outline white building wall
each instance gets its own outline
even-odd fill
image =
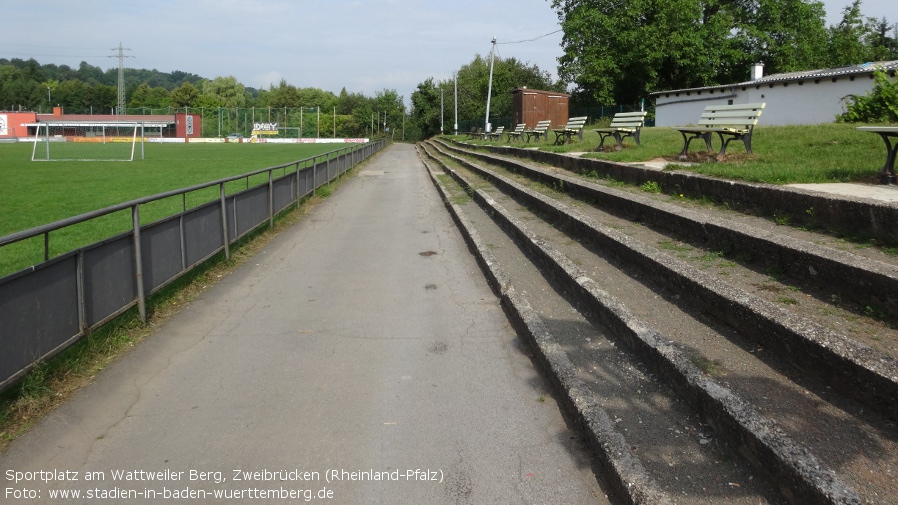
[[[874,80],[872,74],[861,74],[853,77],[843,76],[834,79],[830,77],[800,81],[750,84],[745,83],[729,88],[709,90],[662,93],[656,96],[656,126],[677,126],[697,123],[706,105],[727,105],[731,99],[733,104],[765,102],[766,106],[758,125],[786,125],[830,123],[845,110],[844,97],[851,95],[864,95],[872,89]]]

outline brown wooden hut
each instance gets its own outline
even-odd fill
[[[568,108],[570,95],[565,93],[524,88],[513,89],[513,126],[524,122],[529,129],[535,127],[538,121],[550,119],[552,127],[561,127],[567,124],[569,117]]]

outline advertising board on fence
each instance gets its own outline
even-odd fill
[[[366,143],[370,140],[366,138],[256,138],[250,140],[250,142],[261,143],[314,143],[319,144],[342,143]]]
[[[370,140],[366,138],[252,138],[250,139],[241,139],[243,143],[308,143],[323,144],[346,143],[366,143]],[[218,138],[170,138],[148,137],[144,140],[149,143],[224,143],[224,139]]]

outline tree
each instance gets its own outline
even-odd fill
[[[195,74],[178,71],[169,73],[143,69],[125,69],[127,105],[138,113],[170,113],[170,108],[203,108],[206,116],[205,129],[210,132],[246,130],[251,121],[264,119],[292,126],[302,122],[303,136],[322,135],[366,136],[370,132],[375,110],[379,114],[378,131],[383,127],[385,114],[388,127],[399,129],[405,117],[404,99],[393,90],[384,90],[371,97],[342,90],[339,97],[332,92],[313,87],[299,88],[283,80],[277,85],[261,91],[245,87],[232,76],[205,80]],[[117,103],[117,69],[104,70],[82,61],[77,70],[64,65],[42,65],[33,59],[0,59],[0,109],[44,111],[57,104],[64,106],[66,112],[76,114],[110,114]],[[52,95],[52,103],[48,103],[48,87]]]
[[[868,51],[864,41],[867,30],[860,9],[861,0],[855,0],[843,9],[843,17],[839,24],[830,28],[830,47],[829,52],[831,56],[830,66],[841,66],[861,63],[867,61]]]
[[[89,94],[88,93],[89,86],[78,80],[71,79],[59,83],[53,90],[54,101],[64,107],[65,113],[82,114],[90,112]]]
[[[405,115],[405,107],[403,103],[403,98],[394,89],[385,89],[376,93],[372,103],[375,114],[379,116],[378,122],[382,131],[384,127],[394,131],[401,127],[403,119]]]
[[[156,109],[168,107],[171,103],[170,94],[165,88],[151,87],[145,83],[141,83],[131,95],[128,105],[129,108],[143,108]]]
[[[87,84],[94,86],[101,84],[112,84],[110,83],[103,83],[104,77],[103,71],[99,67],[91,66],[86,62],[82,61],[77,72],[78,78]]]
[[[423,82],[418,84],[416,91],[411,94],[411,104],[412,108],[411,119],[424,139],[441,133],[440,130],[440,90],[431,77]]]
[[[370,109],[368,102],[369,102],[369,98],[360,93],[348,93],[345,87],[343,87],[337,99],[336,105],[338,114],[353,114],[353,111],[359,108],[366,108]]]
[[[299,104],[304,107],[319,107],[323,110],[329,110],[337,103],[337,97],[331,92],[312,87],[307,87],[305,88],[298,88],[297,91],[299,99]]]
[[[243,85],[238,82],[236,78],[232,76],[224,77],[219,76],[210,81],[205,81],[202,85],[202,92],[204,99],[204,103],[211,107],[220,107],[231,108],[242,107],[247,104],[247,100],[246,91]]]
[[[10,107],[11,110],[19,109],[28,110],[44,110],[48,108],[46,91],[46,87],[41,84],[42,80],[35,80],[43,76],[33,65],[28,64],[19,69],[12,65],[0,67],[0,92],[0,108]]]
[[[512,116],[513,97],[511,93],[514,89],[524,87],[553,91],[564,91],[564,85],[559,82],[553,82],[549,72],[540,70],[537,66],[512,58],[502,58],[496,57],[493,62],[492,96],[490,98],[490,114],[492,118]],[[418,85],[417,89],[411,96],[412,107],[410,118],[416,129],[424,138],[437,134],[440,129],[440,91],[443,95],[444,113],[451,110],[454,119],[455,83],[452,79],[436,82],[431,77]],[[486,102],[489,89],[490,59],[477,54],[471,62],[462,66],[456,73],[458,96],[458,113],[461,118],[486,118]]]
[[[283,107],[296,108],[301,106],[301,98],[298,90],[294,85],[289,85],[286,81],[282,79],[277,87],[271,86],[269,90],[261,92],[257,102],[260,107],[264,107],[283,108]]]
[[[882,61],[898,59],[898,24],[890,24],[885,17],[880,20],[869,18],[868,23],[869,34],[868,35],[868,42],[871,47],[872,61]]]
[[[747,73],[751,63],[764,62],[766,73],[779,73],[825,67],[829,57],[826,50],[828,34],[825,24],[825,13],[822,2],[816,1],[809,2],[789,0],[756,0],[735,10],[739,31],[734,35],[739,52],[735,54],[737,68],[732,74],[720,76],[721,82],[735,82],[749,78]]]
[[[707,86],[747,79],[750,63],[761,61],[775,71],[788,71],[821,63],[826,34],[821,3],[802,0],[628,0],[553,0],[552,5],[557,12],[564,32],[562,47],[565,53],[559,60],[559,76],[576,85],[575,94],[593,104],[634,103],[653,91]]]
[[[173,90],[170,95],[171,105],[175,107],[191,107],[196,105],[200,95],[199,90],[194,85],[189,82],[185,82],[179,87]]]

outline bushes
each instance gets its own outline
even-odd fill
[[[846,112],[837,117],[837,121],[850,123],[857,122],[890,123],[898,122],[898,80],[892,79],[885,71],[877,70],[874,75],[874,87],[866,96],[852,96],[848,99],[851,101]]]

